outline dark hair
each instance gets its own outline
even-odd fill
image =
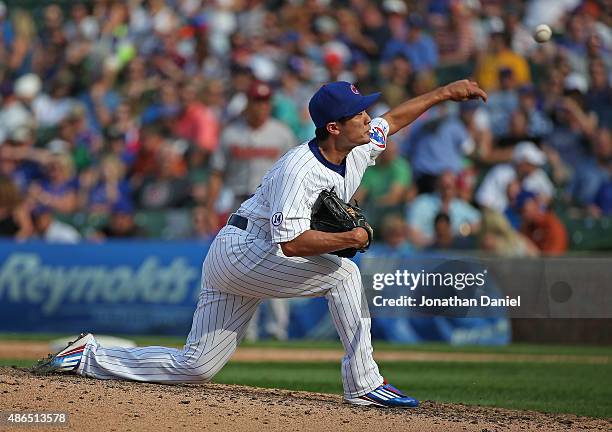
[[[434,226],[438,224],[440,222],[444,222],[448,224],[450,224],[450,218],[448,214],[444,212],[441,212],[437,214],[434,220]]]
[[[326,128],[326,127],[327,126],[323,127],[316,128],[315,133],[316,139],[319,141],[323,141],[327,139],[330,135]],[[335,121],[343,124],[354,116],[350,116],[348,117],[343,117]]]
[[[319,127],[321,128],[316,128],[315,133],[316,139],[319,141],[323,141],[327,139],[330,135],[326,128],[324,127]]]

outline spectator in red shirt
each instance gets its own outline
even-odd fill
[[[183,108],[177,120],[174,125],[174,134],[188,140],[198,147],[206,151],[210,154],[217,148],[219,137],[219,122],[214,112],[199,100],[197,87],[191,83],[185,83],[181,89],[180,95]]]
[[[521,215],[521,232],[533,242],[542,253],[549,255],[562,255],[568,248],[568,238],[566,230],[563,224],[553,211],[545,208],[539,203],[535,194],[527,191],[521,191],[517,198],[517,207],[520,211]]]

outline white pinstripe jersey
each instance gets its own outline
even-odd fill
[[[371,121],[370,142],[354,148],[348,155],[343,165],[332,164],[321,155],[315,140],[303,144],[287,152],[267,173],[253,196],[242,204],[236,213],[249,219],[254,227],[267,234],[266,238],[275,243],[287,242],[297,237],[303,232],[309,229],[312,208],[321,191],[333,189],[339,197],[348,202],[356,191],[367,167],[375,164],[375,159],[385,149],[389,126],[385,119],[379,117]]]

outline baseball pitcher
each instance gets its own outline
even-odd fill
[[[352,404],[391,407],[416,407],[419,401],[404,394],[384,380],[373,357],[370,332],[370,320],[362,294],[362,283],[359,269],[347,256],[368,248],[373,233],[359,210],[346,205],[355,192],[367,167],[373,165],[378,155],[385,150],[387,137],[408,125],[435,104],[449,100],[487,99],[487,94],[474,82],[463,79],[403,103],[378,118],[371,119],[366,110],[376,102],[381,94],[361,95],[355,86],[347,82],[332,82],[321,87],[310,100],[309,111],[316,128],[316,138],[287,152],[267,173],[253,196],[243,202],[214,240],[203,263],[201,291],[191,330],[183,349],[160,347],[130,348],[105,348],[90,334],[82,335],[65,349],[34,366],[34,372],[71,371],[86,376],[102,379],[121,379],[161,383],[196,383],[208,381],[225,365],[236,349],[258,304],[264,299],[306,296],[326,296],[330,313],[345,350],[341,368],[345,399]]]

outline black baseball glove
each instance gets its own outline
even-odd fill
[[[373,231],[359,207],[346,203],[336,195],[333,189],[331,191],[323,190],[315,202],[312,210],[311,221],[311,229],[326,232],[346,232],[358,227],[364,228],[368,234],[368,244],[361,249],[349,248],[330,253],[343,257],[352,257],[356,255],[357,251],[364,252],[370,246],[373,236]]]

